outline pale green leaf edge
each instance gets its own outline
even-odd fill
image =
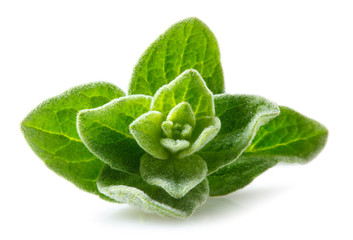
[[[246,157],[252,159],[252,158],[259,159],[264,158],[263,163],[248,170],[250,172],[255,172],[255,174],[248,178],[247,184],[242,183],[240,187],[237,187],[230,191],[226,193],[218,193],[218,191],[214,192],[211,188],[213,182],[212,178],[218,178],[218,174],[220,178],[234,177],[231,171],[227,172],[227,168],[231,170],[234,164],[237,164],[237,161],[233,161],[232,163],[225,166],[212,173],[207,177],[209,181],[210,185],[210,197],[222,196],[226,195],[241,189],[248,185],[260,175],[269,169],[281,163],[286,164],[307,164],[315,158],[321,153],[325,146],[327,142],[328,136],[328,129],[324,125],[313,119],[305,116],[299,113],[288,107],[284,106],[279,106],[280,110],[286,109],[297,113],[300,117],[304,117],[309,121],[315,122],[322,130],[321,135],[321,145],[316,148],[307,159],[302,158],[297,156],[292,156],[288,157],[284,156],[271,156],[271,154],[267,155],[266,154],[262,157],[256,155],[256,152],[248,152],[248,148],[253,144],[251,143],[236,160],[240,160],[245,161]],[[221,181],[226,182],[226,179]],[[275,118],[271,119],[275,121]],[[316,137],[315,135],[310,137]],[[221,171],[223,175],[220,175]],[[279,146],[283,144],[279,144]]]
[[[80,119],[80,115],[83,114],[100,110],[110,106],[116,104],[116,103],[126,99],[131,99],[135,98],[144,97],[151,100],[152,102],[152,97],[150,96],[139,94],[135,94],[137,95],[130,95],[121,97],[117,99],[115,99],[99,107],[91,109],[87,109],[79,111],[77,115],[77,120],[76,125],[77,131],[81,140],[88,150],[95,156],[103,162],[108,165],[112,165],[110,163],[104,159],[98,154],[96,152],[88,143],[88,141],[81,130],[81,126],[80,128],[81,123]],[[121,135],[123,135],[127,138],[131,138],[134,136],[126,135],[125,135],[121,132],[119,132],[105,125],[101,126],[108,127],[111,131],[116,132]],[[118,170],[132,174],[136,174],[135,173],[129,172],[125,169],[123,168],[119,168],[112,166],[110,166],[114,169]]]
[[[217,135],[221,127],[221,122],[219,118],[217,117],[202,117],[205,118],[209,118],[213,120],[212,124],[206,127],[192,144],[190,147],[182,151],[178,154],[178,157],[181,158],[187,157],[195,153],[200,150]]]
[[[129,128],[130,132],[137,142],[140,147],[150,154],[156,158],[163,159],[168,159],[169,155],[168,151],[163,147],[160,141],[162,137],[162,130],[161,126],[163,121],[165,120],[165,116],[163,113],[156,111],[150,111],[137,118],[130,124]],[[145,124],[148,123],[153,123],[153,126],[151,128],[145,127],[152,124]]]
[[[199,164],[198,169],[199,167],[199,178],[195,178],[190,180],[190,177],[188,184],[178,184],[174,182],[155,176],[150,176],[148,170],[144,166],[144,161],[148,161],[149,154],[145,154],[141,159],[141,165],[140,170],[142,179],[149,184],[152,185],[158,186],[162,188],[170,195],[175,198],[181,198],[187,194],[191,190],[207,178],[207,165],[205,161],[199,156],[195,154],[191,156],[185,158],[179,159],[170,159],[164,160],[156,159],[157,161],[164,162],[168,165],[168,161],[195,161],[197,160]],[[174,172],[174,176],[176,175]]]
[[[254,123],[248,125],[249,128],[252,128],[251,134],[249,139],[246,145],[240,153],[236,156],[234,156],[234,160],[230,161],[225,164],[219,166],[215,169],[209,170],[208,175],[210,175],[216,172],[220,169],[232,163],[238,159],[243,153],[251,144],[256,134],[260,127],[264,125],[268,122],[276,117],[280,114],[280,110],[276,103],[272,103],[277,106],[278,111],[266,114],[257,114],[261,116],[259,116]],[[228,95],[226,94],[228,93],[224,93],[220,94],[215,95],[217,96]],[[257,96],[255,95],[242,95],[245,96]],[[202,154],[207,154],[207,152],[202,152]],[[211,145],[212,141],[208,143]]]
[[[112,185],[106,186],[106,184],[102,183],[98,179],[97,186],[100,192],[106,196],[106,197],[114,200],[118,203],[125,203],[136,207],[140,209],[145,212],[152,214],[156,214],[163,217],[186,218],[191,216],[197,208],[205,203],[208,198],[204,196],[202,200],[195,205],[191,211],[184,211],[174,208],[163,203],[157,201],[153,199],[149,196],[143,191],[135,187],[128,186],[124,185]],[[197,187],[202,185],[207,188],[205,193],[209,197],[209,192],[208,181],[206,177]],[[100,175],[104,172],[104,168],[102,168]]]

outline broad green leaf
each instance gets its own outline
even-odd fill
[[[144,94],[153,96],[159,88],[175,79],[179,75],[187,69],[195,69],[200,72],[208,87],[214,94],[223,93],[224,91],[223,73],[220,61],[220,54],[216,38],[207,26],[197,18],[188,18],[173,25],[148,48],[139,60],[134,69],[132,78],[130,84],[128,94]]]
[[[238,160],[223,168],[208,177],[211,190],[211,195],[224,195],[237,190],[247,185],[256,177],[279,162],[296,163],[307,163],[320,153],[325,145],[327,139],[328,133],[327,129],[319,123],[298,113],[291,109],[286,107],[280,107],[281,112],[279,116],[270,121],[259,129],[256,136],[251,144],[241,156]]]
[[[124,173],[110,168],[106,165],[103,169],[98,179],[97,184],[100,191],[107,196],[119,202],[132,204],[140,208],[145,212],[157,214],[164,216],[177,217],[181,218],[190,216],[194,211],[198,207],[204,203],[208,197],[209,188],[208,187],[207,178],[197,186],[187,193],[184,197],[176,199],[171,196],[161,188],[156,186],[150,185],[144,181],[138,176]]]
[[[156,158],[161,159],[168,159],[168,153],[166,149],[162,145],[160,141],[163,138],[161,125],[165,118],[163,114],[157,111],[151,111],[142,115],[131,123],[129,129],[130,127],[130,132],[142,149]]]
[[[180,103],[185,102],[189,103],[195,115],[196,119],[203,116],[214,116],[214,108],[213,97],[212,92],[208,89],[199,73],[196,71],[191,69],[184,72],[174,80],[168,84],[160,88],[154,96],[152,103],[151,109],[155,111],[159,111],[167,115],[172,109]]]
[[[76,130],[76,121],[77,113],[83,109],[95,108],[124,95],[123,91],[111,84],[102,82],[97,82],[78,86],[45,101],[30,113],[28,115],[21,124],[21,128],[28,143],[36,154],[43,160],[46,165],[56,173],[70,181],[80,188],[91,193],[99,194],[96,184],[96,180],[100,170],[104,164],[88,150],[82,142]]]
[[[141,159],[140,172],[143,180],[152,185],[155,185],[161,187],[171,195],[175,198],[181,198],[197,185],[204,180],[207,174],[207,166],[205,162],[200,156],[194,155],[180,159],[174,158],[170,158],[166,160],[162,160],[154,158],[150,154],[145,154]]]
[[[77,128],[80,136],[83,142],[91,152],[103,161],[115,169],[130,173],[138,173],[139,169],[140,161],[141,156],[145,153],[139,146],[129,131],[129,125],[137,118],[141,115],[149,111],[152,98],[150,96],[140,95],[134,95],[120,98],[112,101],[101,107],[93,109],[83,110],[79,112],[78,117]]]
[[[301,163],[303,164],[308,162],[318,155],[318,154],[323,148],[326,142],[328,134],[328,130],[320,123],[312,119],[308,118],[293,110],[287,107],[281,106],[280,108],[281,114],[260,129],[256,135],[251,145],[246,151],[248,153],[255,153],[258,155],[275,157],[279,161],[291,163]]]
[[[264,98],[258,96],[221,94],[215,96],[214,99],[216,115],[221,120],[221,128],[217,136],[204,147],[198,153],[207,163],[209,174],[237,159],[244,150],[249,146],[259,127],[266,123],[271,119],[279,114],[279,109],[277,105]]]
[[[193,133],[194,138],[192,141],[192,146],[179,153],[178,157],[183,158],[192,154],[200,150],[201,149],[210,141],[216,136],[219,131],[221,127],[221,123],[218,117],[202,117],[198,119],[197,118],[196,127]]]
[[[169,113],[167,117],[167,120],[172,122],[175,123],[184,124],[188,124],[192,127],[195,127],[196,122],[195,115],[193,112],[192,108],[189,103],[185,102],[181,102],[172,109]]]
[[[210,187],[210,196],[219,196],[228,194],[244,187],[253,181],[255,178],[268,169],[276,165],[277,161],[273,159],[269,158],[264,158],[251,154],[243,153],[237,160],[226,166],[220,169],[207,177],[209,181]]]

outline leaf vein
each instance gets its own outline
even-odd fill
[[[247,152],[255,152],[267,150],[273,149],[280,146],[284,146],[290,148],[292,147],[288,146],[290,144],[300,141],[310,141],[310,139],[321,135],[324,133],[319,132],[321,133],[316,134],[306,137],[299,138],[289,141],[282,143],[278,143],[272,146],[261,148],[256,148],[252,147],[251,149],[246,151]]]
[[[112,128],[113,127],[111,127],[100,122],[96,120],[94,122],[98,124],[111,130],[112,131],[113,131],[119,134],[123,135],[127,138],[135,139],[133,137],[127,134]]]
[[[62,136],[67,138],[73,141],[80,142],[82,143],[83,142],[79,139],[74,138],[67,135],[61,133],[53,132],[39,128],[40,127],[31,126],[24,124],[25,127],[26,125],[26,127],[41,131],[45,133],[56,135]]]

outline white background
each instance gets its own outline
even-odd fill
[[[352,125],[353,35],[353,10],[352,1],[313,1],[307,0],[281,1],[165,1],[7,1],[1,0],[0,5],[0,75],[1,87],[0,140],[1,158],[0,239],[135,239],[139,237],[156,239],[203,238],[207,237],[221,239],[352,239],[353,211],[352,183],[353,157]],[[278,166],[266,172],[244,189],[224,197],[211,199],[190,218],[185,220],[167,219],[149,215],[129,206],[108,203],[93,195],[78,190],[75,186],[51,172],[29,148],[20,132],[19,124],[28,112],[44,100],[79,84],[100,80],[109,81],[126,90],[134,64],[145,49],[172,24],[190,16],[197,16],[210,27],[218,39],[221,51],[227,93],[259,94],[282,105],[286,105],[326,125],[330,132],[329,140],[325,149],[314,161],[306,165]]]

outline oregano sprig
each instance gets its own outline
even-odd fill
[[[219,49],[215,36],[205,24],[196,18],[188,18],[173,25],[151,45],[141,57],[134,69],[127,96],[117,87],[109,83],[99,82],[78,86],[45,101],[30,113],[21,124],[22,131],[28,143],[36,154],[56,173],[70,181],[83,190],[96,194],[106,200],[132,204],[147,212],[173,217],[188,217],[211,196],[225,195],[244,187],[260,174],[280,162],[295,163],[306,163],[313,159],[323,148],[327,139],[328,131],[323,125],[286,107],[280,106],[262,97],[247,95],[232,95],[224,93],[224,84]]]

